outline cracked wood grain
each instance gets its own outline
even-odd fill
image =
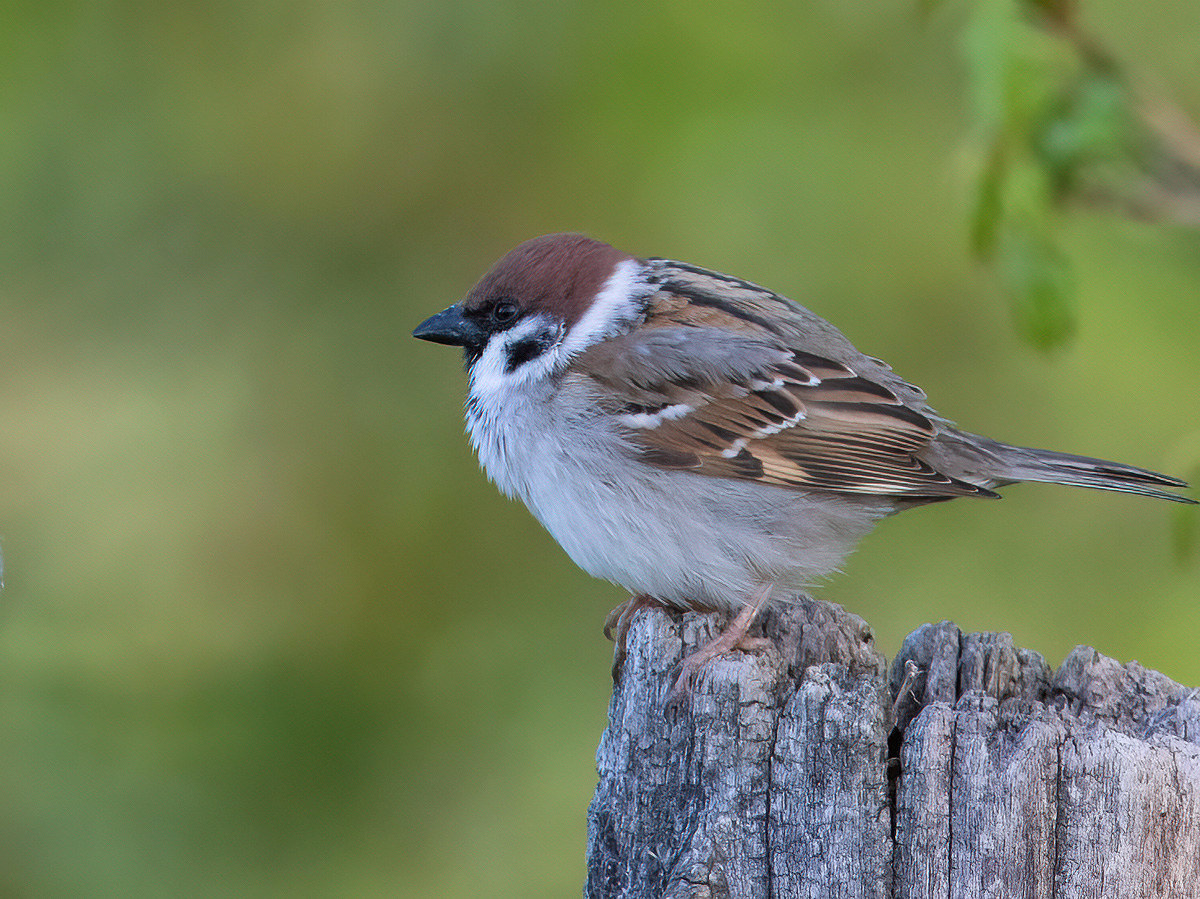
[[[801,597],[793,608],[767,614],[761,626],[774,648],[757,654],[731,653],[704,667],[687,702],[667,702],[675,666],[723,624],[709,617],[651,609],[639,613],[629,634],[629,658],[609,704],[609,723],[596,754],[599,779],[588,817],[587,897],[807,897],[1136,897],[1200,897],[1200,695],[1134,663],[1124,665],[1079,646],[1054,673],[1038,654],[1015,646],[1008,634],[963,634],[949,622],[921,627],[906,640],[889,673],[864,621],[832,605]]]

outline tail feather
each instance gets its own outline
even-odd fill
[[[1175,488],[1187,488],[1188,484],[1183,480],[1145,469],[1112,461],[1039,449],[998,445],[1001,450],[997,455],[1008,464],[1003,478],[1021,481],[1035,481],[1129,493],[1169,500],[1182,503],[1197,504],[1197,500],[1160,489],[1164,487]]]

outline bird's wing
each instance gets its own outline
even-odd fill
[[[848,363],[805,349],[805,322],[781,317],[778,309],[767,317],[745,298],[732,302],[727,287],[716,293],[699,323],[693,309],[680,316],[681,303],[694,303],[695,297],[664,289],[644,326],[588,349],[577,361],[576,370],[601,383],[606,410],[625,429],[630,446],[643,462],[663,468],[687,470],[709,476],[753,480],[777,486],[842,493],[927,498],[994,494],[982,487],[944,475],[918,456],[938,434],[939,419],[921,403],[904,401],[901,391],[918,398],[921,392],[895,377],[878,362],[859,356],[870,376]],[[834,347],[839,353],[856,352],[834,331],[844,344]],[[771,294],[772,301],[790,303]]]

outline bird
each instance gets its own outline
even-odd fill
[[[1188,487],[1183,480],[1123,463],[1007,444],[964,431],[933,410],[922,390],[899,376],[882,360],[859,352],[835,326],[793,301],[749,281],[671,259],[634,256],[580,233],[556,233],[529,239],[503,256],[459,302],[418,324],[413,337],[462,348],[467,376],[466,429],[482,467],[503,494],[520,499],[582,570],[627,589],[633,598],[610,614],[605,633],[618,626],[618,669],[632,612],[646,606],[721,613],[732,619],[722,632],[682,661],[674,692],[686,692],[695,673],[714,656],[736,649],[755,650],[764,642],[748,635],[762,609],[809,589],[839,567],[858,541],[882,519],[905,509],[961,497],[998,498],[997,488],[1024,480],[1087,487],[1195,504],[1195,500],[1169,490]]]

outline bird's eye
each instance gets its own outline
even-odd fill
[[[491,317],[494,322],[499,325],[505,325],[511,323],[517,316],[518,312],[518,308],[515,302],[510,299],[503,298],[496,301],[491,311]]]

